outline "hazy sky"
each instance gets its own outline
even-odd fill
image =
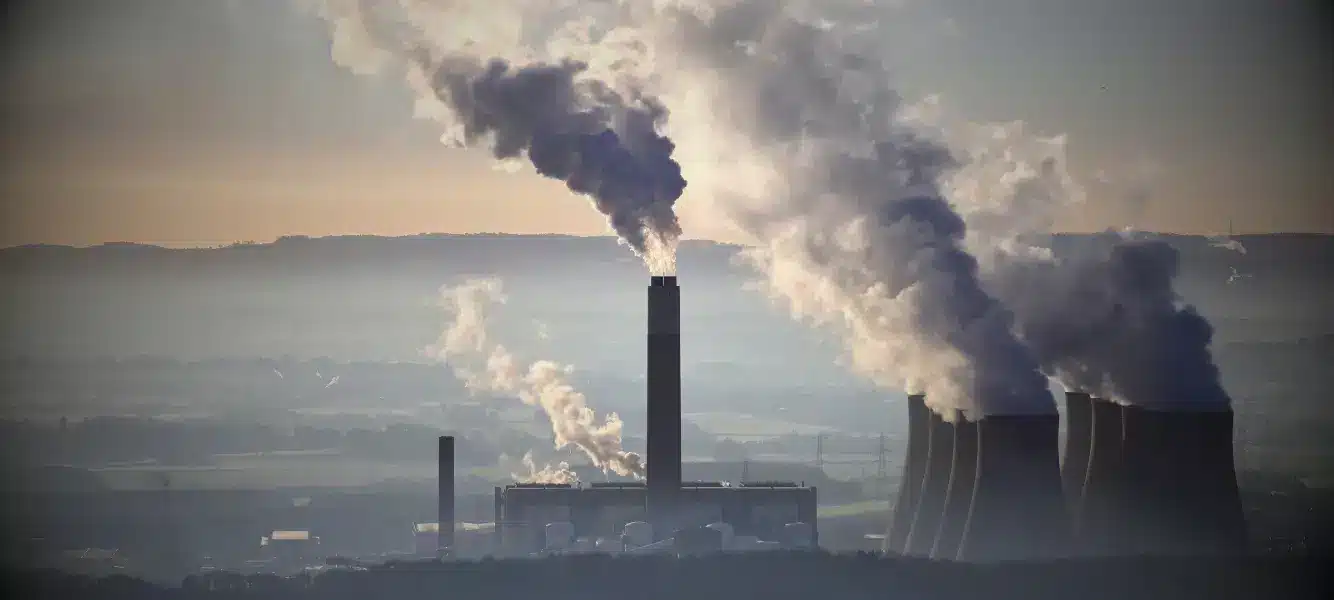
[[[484,156],[439,146],[433,125],[411,119],[411,100],[393,80],[378,83],[343,72],[330,62],[326,25],[278,0],[44,0],[6,3],[0,51],[0,244],[135,241],[185,245],[268,239],[287,234],[396,234],[479,231],[605,233],[604,223],[555,182],[490,170]],[[889,30],[906,57],[899,66],[907,94],[939,93],[972,120],[1023,119],[1046,133],[1068,132],[1073,170],[1084,178],[1101,169],[1122,172],[1145,160],[1162,170],[1151,201],[1141,216],[1095,195],[1091,206],[1061,219],[1062,230],[1095,230],[1137,222],[1141,228],[1185,232],[1223,232],[1232,218],[1238,231],[1334,231],[1334,25],[1322,1],[1298,0],[912,0]],[[688,194],[682,207],[687,232],[711,233],[689,210]]]

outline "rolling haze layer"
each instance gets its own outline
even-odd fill
[[[289,238],[278,243],[195,250],[174,250],[126,244],[83,248],[40,246],[0,249],[1,356],[64,358],[158,356],[193,360],[222,357],[327,357],[339,361],[428,361],[419,351],[435,341],[446,322],[438,301],[439,288],[466,274],[503,277],[510,298],[497,334],[514,343],[559,350],[553,357],[581,368],[611,369],[635,376],[642,368],[645,276],[642,266],[611,239],[552,236],[439,236],[396,237]],[[1244,255],[1212,247],[1205,238],[1167,237],[1182,252],[1181,292],[1219,327],[1217,342],[1292,339],[1332,332],[1327,308],[1333,299],[1334,241],[1322,236],[1240,236],[1250,251]],[[843,370],[833,365],[839,347],[771,308],[761,295],[743,288],[751,275],[734,261],[738,247],[687,241],[681,249],[683,357],[687,371],[722,362],[777,370],[798,362],[805,377],[844,381]],[[1092,243],[1088,237],[1057,237],[1057,253]],[[1229,285],[1232,268],[1249,276]],[[545,325],[549,339],[539,339],[539,325]]]

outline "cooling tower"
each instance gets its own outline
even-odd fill
[[[935,544],[930,556],[935,559],[953,560],[957,555],[970,510],[976,482],[978,447],[977,425],[960,417],[953,423],[953,454],[944,507]]]
[[[929,556],[935,543],[945,506],[953,460],[955,438],[953,425],[932,410],[928,416],[925,468],[908,536],[904,544],[904,555]]]
[[[1080,496],[1071,504],[1076,544],[1081,553],[1100,555],[1124,554],[1128,550],[1126,542],[1126,528],[1138,517],[1129,510],[1123,444],[1123,408],[1118,404],[1099,398],[1091,398],[1089,402],[1091,418],[1088,457]]]
[[[1246,527],[1237,486],[1232,447],[1233,413],[1229,410],[1205,410],[1171,411],[1129,406],[1124,408],[1123,438],[1129,500],[1137,517],[1128,531],[1130,550],[1138,554],[1222,554],[1243,552],[1246,546]]]
[[[646,382],[647,416],[647,512],[656,532],[673,532],[675,527],[671,516],[675,514],[674,505],[682,483],[681,373],[680,360],[680,293],[675,276],[652,276],[648,292],[647,357]]]
[[[1069,524],[1064,505],[1058,453],[1059,415],[987,416],[977,422],[978,443],[977,470],[972,504],[957,557],[961,560],[972,561],[1018,560],[1060,557],[1069,553]]]
[[[1066,391],[1065,396],[1066,403],[1065,414],[1065,424],[1066,438],[1061,470],[1064,493],[1072,518],[1077,521],[1079,509],[1082,500],[1084,483],[1088,469],[1088,462],[1091,451],[1093,421],[1091,396],[1085,393]]]
[[[925,473],[929,439],[929,426],[930,410],[926,407],[924,395],[909,395],[908,400],[908,446],[897,498],[882,550],[886,552],[902,553],[912,526],[912,520],[915,514],[919,490]]]
[[[455,518],[454,441],[453,436],[440,436],[438,442],[438,456],[437,543],[437,549],[452,548],[454,544]]]

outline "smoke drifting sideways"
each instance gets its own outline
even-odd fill
[[[412,14],[392,14],[397,3],[378,3],[317,1],[317,10],[332,26],[335,60],[358,73],[375,72],[395,59],[405,71],[407,82],[418,95],[418,110],[442,123],[448,130],[443,140],[467,147],[486,147],[497,160],[512,161],[526,156],[539,175],[563,181],[571,191],[590,197],[623,243],[629,246],[654,274],[672,274],[675,269],[675,250],[682,231],[673,206],[687,187],[680,166],[672,157],[675,143],[657,132],[669,115],[664,106],[630,83],[618,88],[589,76],[587,63],[571,60],[517,66],[502,58],[482,59],[458,48],[443,50],[434,47],[420,30],[420,24],[401,22]]]
[[[1117,402],[1176,410],[1224,410],[1231,404],[1211,355],[1212,325],[1192,307],[1185,305],[1174,289],[1179,257],[1176,250],[1162,239],[1137,231],[1138,219],[1153,199],[1153,187],[1166,167],[1142,157],[1117,175],[1102,171],[1095,176],[1101,203],[1131,218],[1127,229],[1105,233],[1088,247],[1077,247],[1058,256],[1052,251],[1049,234],[1059,213],[1086,203],[1086,190],[1065,171],[1065,136],[1026,136],[1023,122],[985,125],[951,122],[935,97],[907,109],[915,125],[942,133],[965,163],[946,176],[947,195],[970,228],[967,246],[979,257],[984,287],[1013,312],[1021,342],[1033,349],[1046,374],[1058,380],[1066,389],[1086,391]]]
[[[761,276],[760,287],[799,319],[832,328],[843,337],[851,367],[882,385],[924,393],[933,410],[950,419],[960,410],[966,418],[1018,414],[1055,414],[1055,404],[1033,354],[1015,338],[1009,311],[982,288],[976,259],[964,248],[966,224],[946,200],[938,180],[958,164],[946,146],[899,123],[895,116],[903,106],[883,66],[873,53],[862,54],[831,34],[827,24],[798,18],[780,3],[755,1],[718,6],[703,14],[687,9],[664,9],[655,44],[669,46],[674,69],[660,71],[664,87],[690,92],[665,97],[689,105],[687,96],[704,97],[686,117],[672,120],[671,134],[687,148],[728,143],[727,155],[711,162],[732,170],[737,160],[768,163],[758,167],[769,179],[743,191],[734,177],[705,176],[706,194],[713,196],[714,217],[728,220],[756,242],[744,255]],[[695,168],[708,169],[708,159],[686,163],[696,181]],[[685,112],[673,101],[675,115]]]
[[[525,483],[558,484],[574,484],[579,482],[578,476],[571,468],[570,464],[566,461],[562,461],[553,466],[549,464],[539,467],[533,457],[532,452],[528,450],[521,459],[522,466],[526,469],[527,473],[523,474],[517,473],[510,473],[516,482]]]
[[[524,365],[500,343],[491,340],[488,325],[494,307],[505,302],[502,281],[494,278],[474,278],[441,289],[442,303],[452,320],[435,345],[426,349],[426,353],[452,367],[459,378],[474,392],[512,395],[527,405],[541,408],[550,420],[557,449],[573,446],[582,451],[595,467],[621,475],[642,478],[645,474],[644,462],[639,454],[622,450],[622,422],[616,414],[609,414],[600,422],[584,396],[568,382],[571,367],[544,360]],[[566,464],[538,469],[529,454],[524,461],[531,478],[542,482],[565,483],[577,478]]]
[[[681,96],[664,95],[676,115],[670,132],[686,148],[714,139],[732,143],[711,160],[685,160],[694,188],[724,199],[713,203],[717,216],[726,216],[759,242],[749,257],[765,278],[762,286],[802,318],[833,325],[843,333],[853,368],[888,386],[923,392],[935,411],[952,407],[977,414],[1054,413],[1044,373],[1058,378],[1068,389],[1083,389],[1124,403],[1214,410],[1229,404],[1210,355],[1211,326],[1173,291],[1178,256],[1164,241],[1110,238],[1099,253],[1059,258],[1042,242],[1059,212],[1085,200],[1083,190],[1065,170],[1065,137],[1030,135],[1022,122],[984,125],[949,122],[935,97],[909,106],[896,94],[882,57],[887,56],[883,9],[860,2],[826,0],[809,4],[737,0],[709,11],[683,7],[661,11],[669,23],[657,40],[672,47],[655,54],[677,56],[675,86],[715,92],[692,111],[683,110]],[[711,163],[726,164],[731,172],[770,171],[772,176],[735,196],[752,195],[771,199],[765,204],[728,197],[740,185],[736,177],[710,177],[696,169]],[[743,170],[721,156],[751,156],[768,165]],[[1134,200],[1147,200],[1147,180],[1133,190]],[[688,73],[722,71],[725,81]],[[702,123],[694,136],[682,126]]]
[[[1163,240],[1129,240],[1110,234],[1103,246],[1079,255],[1043,260],[1017,260],[1000,263],[991,280],[998,294],[1015,312],[1021,337],[1036,352],[1046,371],[1070,389],[1084,390],[1119,403],[1171,411],[1228,411],[1231,403],[1211,354],[1212,325],[1191,306],[1184,304],[1173,288],[1179,265],[1178,251]]]

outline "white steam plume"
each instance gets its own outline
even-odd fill
[[[488,321],[494,306],[506,300],[500,279],[467,279],[457,286],[441,288],[443,305],[453,318],[435,346],[427,349],[429,354],[449,364],[470,389],[483,392],[513,395],[527,405],[540,407],[551,421],[556,447],[560,449],[571,445],[582,451],[595,467],[624,476],[644,477],[645,472],[642,458],[636,453],[624,451],[622,447],[622,422],[616,414],[609,414],[600,423],[583,394],[574,389],[567,380],[573,368],[544,360],[524,366],[502,345],[489,338]],[[544,469],[541,473],[533,466],[531,476],[556,477]],[[554,469],[559,472],[570,471],[567,466]]]
[[[1065,170],[1065,136],[1035,136],[1021,122],[981,125],[951,121],[934,97],[912,106],[901,104],[879,60],[885,53],[875,11],[861,3],[821,2],[786,4],[742,0],[716,4],[708,18],[689,11],[676,19],[663,39],[673,40],[678,63],[658,75],[712,83],[689,86],[709,111],[682,111],[677,95],[661,94],[677,115],[670,132],[687,150],[710,139],[681,132],[683,126],[712,120],[702,131],[731,131],[744,141],[718,152],[731,156],[762,156],[776,174],[756,187],[775,201],[747,206],[733,200],[714,203],[762,242],[753,252],[772,292],[788,301],[795,313],[841,326],[858,370],[892,386],[900,376],[935,404],[988,414],[1046,411],[1051,404],[1032,373],[1034,359],[1069,388],[1086,389],[1124,402],[1181,409],[1214,407],[1228,403],[1210,354],[1211,325],[1173,291],[1178,255],[1166,242],[1114,239],[1099,252],[1057,259],[1036,234],[1049,234],[1058,211],[1085,200],[1083,190]],[[701,162],[682,158],[693,182],[690,203],[702,192],[724,199],[737,185],[699,173]],[[980,258],[984,292],[975,290],[973,262],[954,242],[967,224],[966,248]],[[874,218],[887,212],[914,226],[910,234],[892,224],[877,227]],[[1008,335],[1009,316],[990,296],[1014,311],[1022,345]],[[1131,202],[1147,202],[1149,173],[1142,173]],[[948,198],[950,212],[931,198]],[[708,72],[727,73],[710,81]]]
[[[524,453],[521,463],[528,472],[523,474],[515,473],[511,474],[514,479],[522,483],[563,484],[573,484],[579,481],[577,474],[572,470],[568,462],[562,461],[554,465],[545,465],[538,468],[531,451]]]
[[[571,58],[639,97],[659,98],[675,112],[666,129],[682,147],[681,158],[692,179],[691,196],[709,218],[757,242],[747,256],[761,274],[761,286],[799,317],[834,329],[844,337],[852,367],[883,385],[925,392],[932,406],[948,416],[956,408],[970,415],[1054,413],[1054,404],[1031,353],[1012,335],[1010,315],[979,283],[977,260],[965,249],[967,226],[947,201],[941,182],[961,161],[938,138],[898,119],[904,105],[891,86],[877,43],[878,8],[859,2],[583,2],[575,12],[569,2],[416,2],[380,3],[409,7],[410,26],[447,55],[470,39],[498,45],[473,31],[504,32],[503,20],[519,31],[495,37],[515,46],[503,56],[539,56],[549,64]],[[367,20],[363,2],[360,10],[339,13],[345,19]]]
[[[1101,236],[1091,248],[1073,248],[1057,258],[1046,240],[1059,211],[1087,202],[1085,192],[1065,171],[1065,138],[1024,135],[1022,123],[985,126],[949,122],[936,100],[930,99],[915,110],[913,118],[942,132],[966,163],[948,177],[949,196],[970,226],[969,246],[979,255],[986,287],[1013,312],[1021,339],[1036,353],[1044,371],[1068,389],[1086,391],[1123,403],[1175,409],[1213,409],[1229,404],[1210,353],[1212,326],[1192,307],[1185,305],[1173,287],[1179,261],[1176,250],[1162,240],[1140,239],[1135,233],[1163,167],[1142,159],[1121,175],[1099,174],[1106,201],[1133,218],[1127,230]]]
[[[965,249],[967,225],[947,201],[941,180],[959,168],[959,160],[934,132],[926,132],[901,118],[905,104],[891,85],[886,67],[874,52],[857,46],[874,40],[864,35],[838,36],[839,20],[866,24],[855,8],[839,2],[835,11],[803,16],[800,6],[758,1],[716,4],[708,16],[685,10],[664,10],[657,40],[659,57],[671,55],[672,65],[657,74],[664,84],[690,93],[661,95],[677,112],[670,133],[682,144],[693,191],[710,194],[715,213],[756,240],[746,256],[762,275],[761,287],[799,318],[832,328],[844,337],[852,367],[883,385],[923,392],[932,408],[950,417],[955,408],[972,418],[995,414],[1052,414],[1056,409],[1034,356],[1014,336],[1009,312],[981,287],[976,259]],[[713,162],[731,169],[739,156],[761,175],[745,190],[725,175],[696,177],[696,168]],[[690,160],[697,143],[724,155],[709,160]],[[683,109],[674,102],[697,102],[695,110]],[[718,131],[730,133],[720,145]]]
[[[686,205],[711,229],[738,233],[753,245],[746,258],[761,274],[760,286],[798,317],[839,331],[854,370],[885,386],[923,392],[936,410],[959,408],[975,415],[1055,411],[1037,366],[1072,388],[1087,383],[1132,402],[1189,393],[1169,388],[1161,366],[1145,365],[1130,355],[1158,345],[1175,348],[1182,363],[1209,365],[1208,336],[1172,291],[1175,255],[1147,242],[1117,241],[1123,247],[1093,256],[1057,260],[1046,242],[1026,236],[1048,233],[1057,212],[1084,197],[1065,169],[1065,138],[1036,136],[1021,123],[978,125],[952,119],[937,98],[909,105],[899,97],[888,74],[894,39],[886,24],[899,16],[891,6],[864,1],[664,0],[546,1],[542,0],[403,0],[377,3],[405,7],[406,23],[443,57],[455,53],[558,65],[570,58],[627,98],[652,97],[673,111],[664,131],[680,146],[674,156],[691,179]],[[1170,334],[1147,327],[1126,327],[1112,349],[1094,351],[1109,324],[1156,321],[1175,323]],[[1208,390],[1207,368],[1198,368],[1192,390]],[[344,50],[366,35],[336,34]],[[447,116],[434,99],[423,104]]]

